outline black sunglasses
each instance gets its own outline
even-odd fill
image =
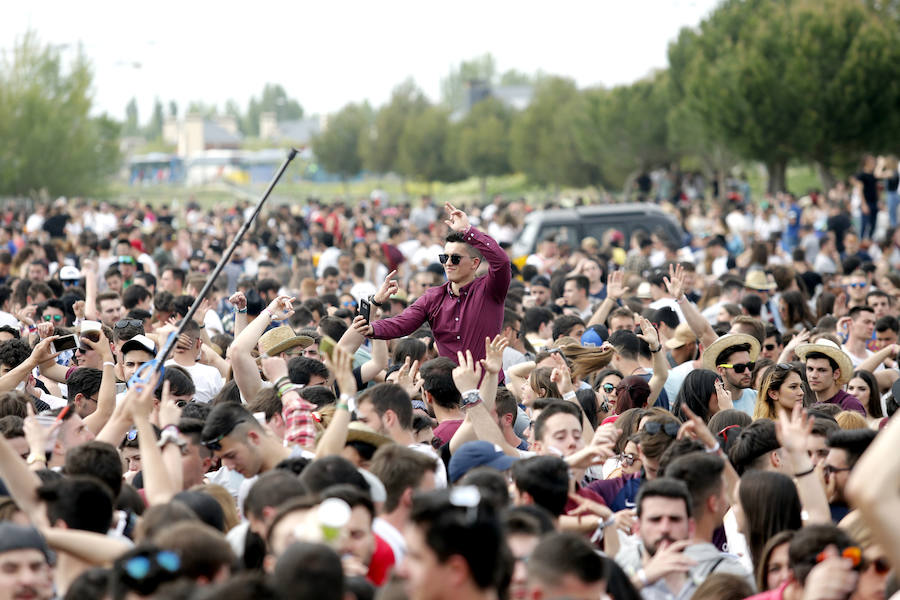
[[[611,383],[606,383],[602,384],[602,389],[608,394],[612,393],[615,389],[615,385]]]
[[[447,264],[448,258],[452,265],[459,265],[462,259],[467,257],[461,255],[455,254],[450,255],[444,254],[440,254],[438,257],[441,264]]]
[[[730,368],[734,370],[738,374],[742,374],[746,369],[751,371],[754,369],[756,362],[749,362],[747,363],[737,363],[733,364],[725,363],[717,365],[719,367],[726,368]]]
[[[776,347],[776,344],[770,344],[772,343],[768,344],[765,344],[764,346],[765,350],[769,351],[773,351]]]
[[[654,421],[645,423],[644,427],[644,431],[652,436],[661,432],[661,431],[670,437],[676,437],[680,428],[680,424],[671,422],[662,423]]]

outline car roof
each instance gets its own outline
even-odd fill
[[[664,216],[668,216],[658,205],[647,203],[616,203],[614,204],[600,204],[563,209],[556,209],[540,211],[536,211],[528,215],[526,219],[541,217],[545,220],[578,220],[586,217],[601,216],[622,216],[626,215],[645,216],[649,214]]]

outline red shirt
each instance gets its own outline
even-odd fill
[[[390,572],[395,563],[393,551],[388,543],[376,534],[374,534],[375,544],[375,548],[370,561],[369,570],[366,578],[376,586],[382,586],[387,580]]]
[[[450,419],[442,422],[436,427],[433,430],[434,436],[440,439],[443,444],[449,443],[451,439],[461,425],[463,421],[462,419]]]
[[[490,266],[489,274],[478,278],[461,288],[459,297],[452,294],[450,282],[429,289],[411,305],[397,316],[373,322],[373,339],[395,339],[411,334],[427,321],[433,332],[438,353],[457,362],[457,351],[470,350],[475,361],[485,358],[485,339],[494,337],[500,333],[504,314],[504,304],[511,279],[511,267],[509,258],[496,241],[474,227],[470,227],[464,234],[467,243],[479,251]]]

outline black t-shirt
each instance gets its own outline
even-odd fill
[[[896,173],[891,177],[887,178],[885,182],[886,186],[886,190],[890,192],[896,192],[900,186],[900,176]]]
[[[874,175],[871,173],[860,172],[855,175],[855,178],[862,183],[862,187],[863,197],[867,204],[872,205],[877,204],[878,198],[877,180]]]
[[[840,214],[828,217],[826,224],[827,230],[835,232],[836,248],[842,255],[844,251],[844,237],[847,231],[852,227],[852,223],[847,213],[840,213]]]
[[[62,214],[54,215],[46,219],[42,228],[49,233],[51,237],[56,238],[66,237],[64,229],[67,222],[70,218],[70,214]]]

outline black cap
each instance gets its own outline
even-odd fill
[[[0,554],[14,550],[33,549],[40,551],[44,556],[49,564],[52,562],[51,554],[45,540],[38,530],[32,526],[24,526],[7,521],[5,522],[0,522]]]

